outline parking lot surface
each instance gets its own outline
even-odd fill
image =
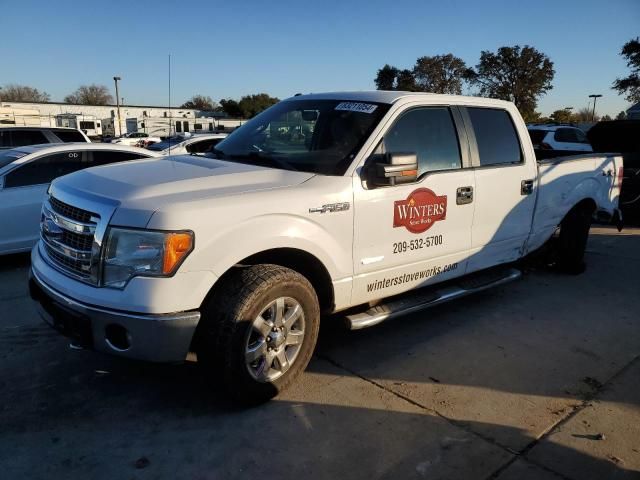
[[[528,272],[522,280],[363,331],[353,332],[324,326],[317,352],[306,373],[292,389],[266,405],[243,411],[203,383],[194,364],[175,366],[145,364],[68,348],[68,342],[40,321],[27,296],[28,256],[0,257],[0,477],[9,479],[26,478],[141,478],[308,478],[347,479],[371,478],[579,479],[640,478],[640,230],[594,228],[588,244],[586,273],[572,277],[543,269]]]

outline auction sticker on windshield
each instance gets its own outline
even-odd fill
[[[372,104],[353,102],[340,102],[335,108],[335,110],[351,111],[371,114],[376,110],[377,106]]]

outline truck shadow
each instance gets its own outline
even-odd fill
[[[38,365],[9,373],[3,358],[0,449],[0,463],[7,478],[125,478],[133,475],[141,458],[149,465],[145,473],[154,478],[173,478],[178,468],[183,478],[238,478],[264,477],[265,460],[269,465],[268,478],[450,478],[502,478],[498,472],[513,461],[517,462],[508,468],[536,477],[549,474],[537,465],[564,465],[566,478],[638,478],[622,464],[594,457],[548,440],[537,445],[529,432],[513,427],[476,421],[452,422],[360,381],[361,399],[354,404],[354,398],[344,392],[350,381],[322,382],[313,389],[297,388],[270,403],[247,410],[238,409],[205,386],[193,365],[169,367],[121,360],[86,352],[63,355],[58,341],[50,343],[49,355],[40,356]],[[315,376],[333,377],[337,371],[325,361],[314,360]],[[500,442],[504,438],[526,447],[516,456],[510,446]],[[24,360],[30,355],[15,352]],[[490,436],[473,432],[493,432]]]

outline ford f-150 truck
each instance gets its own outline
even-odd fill
[[[307,366],[315,346],[321,322],[343,317],[354,330],[517,278],[517,261],[553,240],[555,264],[568,271],[580,268],[592,218],[620,221],[617,205],[623,168],[621,158],[601,153],[537,161],[525,124],[513,103],[473,97],[379,91],[301,95],[278,103],[242,126],[214,148],[209,158],[184,155],[87,169],[55,180],[42,207],[41,239],[32,252],[30,292],[46,322],[73,339],[73,344],[126,357],[161,362],[180,362],[193,352],[212,383],[220,383],[241,401],[258,402],[271,398],[292,382]]]

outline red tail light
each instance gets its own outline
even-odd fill
[[[622,166],[620,166],[618,170],[616,185],[619,188],[623,187],[622,186],[623,181],[624,177],[624,167]]]

